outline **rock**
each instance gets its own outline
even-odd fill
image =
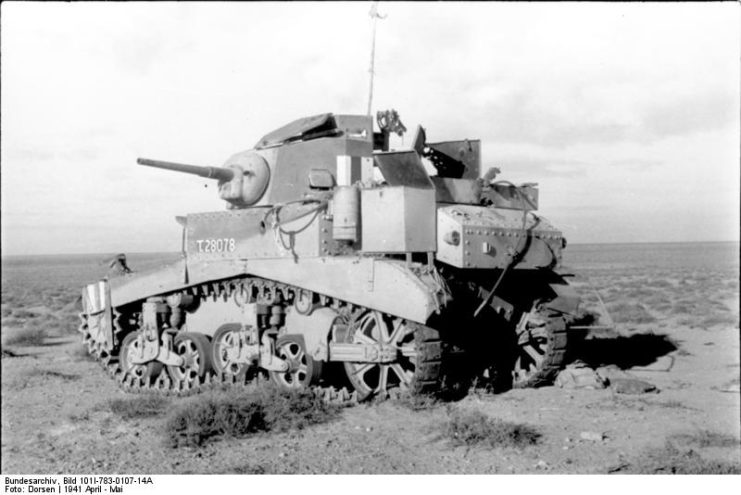
[[[537,464],[535,466],[536,469],[539,469],[548,470],[550,466],[544,461],[543,460],[539,460]]]
[[[616,393],[625,394],[640,394],[658,392],[658,390],[656,386],[648,382],[633,378],[615,378],[610,381],[611,388],[613,388]]]
[[[605,388],[605,383],[595,371],[582,362],[578,361],[565,366],[567,367],[556,376],[555,384],[560,387],[566,389],[601,389]]]
[[[615,365],[608,365],[606,366],[599,367],[595,370],[602,380],[608,384],[614,379],[636,378]]]
[[[584,440],[591,441],[600,442],[604,440],[604,435],[599,432],[585,431],[580,433],[580,438]]]

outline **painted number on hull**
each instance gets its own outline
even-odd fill
[[[234,238],[219,238],[217,239],[203,239],[195,240],[198,252],[209,253],[231,252],[235,251],[236,243]]]

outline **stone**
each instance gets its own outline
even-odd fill
[[[595,371],[602,380],[607,383],[614,379],[636,378],[615,365],[608,365],[606,366],[598,367]]]
[[[580,433],[580,438],[584,440],[591,441],[600,442],[604,440],[604,435],[599,432],[585,431]]]
[[[595,390],[605,388],[605,383],[596,372],[585,364],[577,361],[566,366],[556,377],[555,384],[560,387],[566,389],[591,389]]]
[[[623,394],[637,394],[654,393],[658,392],[658,388],[654,385],[646,381],[633,378],[615,378],[610,381],[610,386],[616,393]]]

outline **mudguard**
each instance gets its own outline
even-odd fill
[[[255,276],[287,284],[420,323],[425,323],[431,315],[441,307],[449,296],[437,279],[423,270],[423,266],[398,260],[367,257],[327,257],[302,259],[298,263],[290,259],[237,260],[183,260],[158,270],[129,275],[111,280],[111,299],[114,307],[181,290],[194,285],[236,277]]]

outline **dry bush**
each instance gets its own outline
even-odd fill
[[[730,435],[717,433],[709,430],[701,430],[692,434],[681,434],[673,436],[672,438],[687,445],[692,445],[703,448],[712,447],[737,447],[741,446],[741,441],[738,439]]]
[[[620,473],[633,474],[741,474],[741,465],[722,461],[705,459],[692,449],[679,449],[672,442],[667,442],[664,447],[650,450],[623,468],[619,469]]]
[[[721,326],[719,325],[728,326],[732,325],[737,326],[739,323],[739,319],[737,315],[727,314],[714,314],[704,318],[700,321],[700,325],[704,327]]]
[[[53,370],[43,369],[32,369],[23,374],[22,378],[28,379],[37,377],[46,378],[58,378],[64,381],[76,381],[80,379],[81,375],[65,373]]]
[[[166,423],[167,442],[171,447],[190,446],[199,446],[211,440],[223,437],[241,437],[259,432],[276,431],[299,430],[314,424],[323,423],[332,419],[338,414],[339,408],[325,403],[308,390],[285,392],[271,386],[265,386],[250,392],[229,391],[199,396],[192,399],[172,412]]]
[[[395,403],[413,411],[432,410],[442,405],[443,401],[435,396],[416,394],[407,391],[402,393],[395,399],[394,398]]]
[[[2,342],[4,346],[37,346],[43,344],[46,337],[46,332],[43,328],[37,327],[31,327],[33,328],[14,329],[8,331],[7,335],[3,336]]]
[[[650,314],[642,304],[629,302],[616,302],[608,305],[608,309],[613,320],[619,323],[632,323],[636,324],[647,323],[652,323],[656,321],[656,318]]]
[[[516,447],[520,448],[537,444],[541,436],[537,430],[525,424],[513,423],[489,417],[479,411],[473,411],[453,411],[443,426],[441,436],[446,439],[454,446],[466,446],[470,447],[481,446],[493,448],[502,447]]]
[[[135,397],[109,400],[108,406],[113,413],[125,419],[133,419],[151,417],[160,415],[166,411],[170,404],[170,401],[163,397],[155,395],[142,395]]]
[[[11,312],[12,317],[23,320],[33,318],[37,316],[37,313],[32,312],[22,308],[18,308],[14,310]]]

